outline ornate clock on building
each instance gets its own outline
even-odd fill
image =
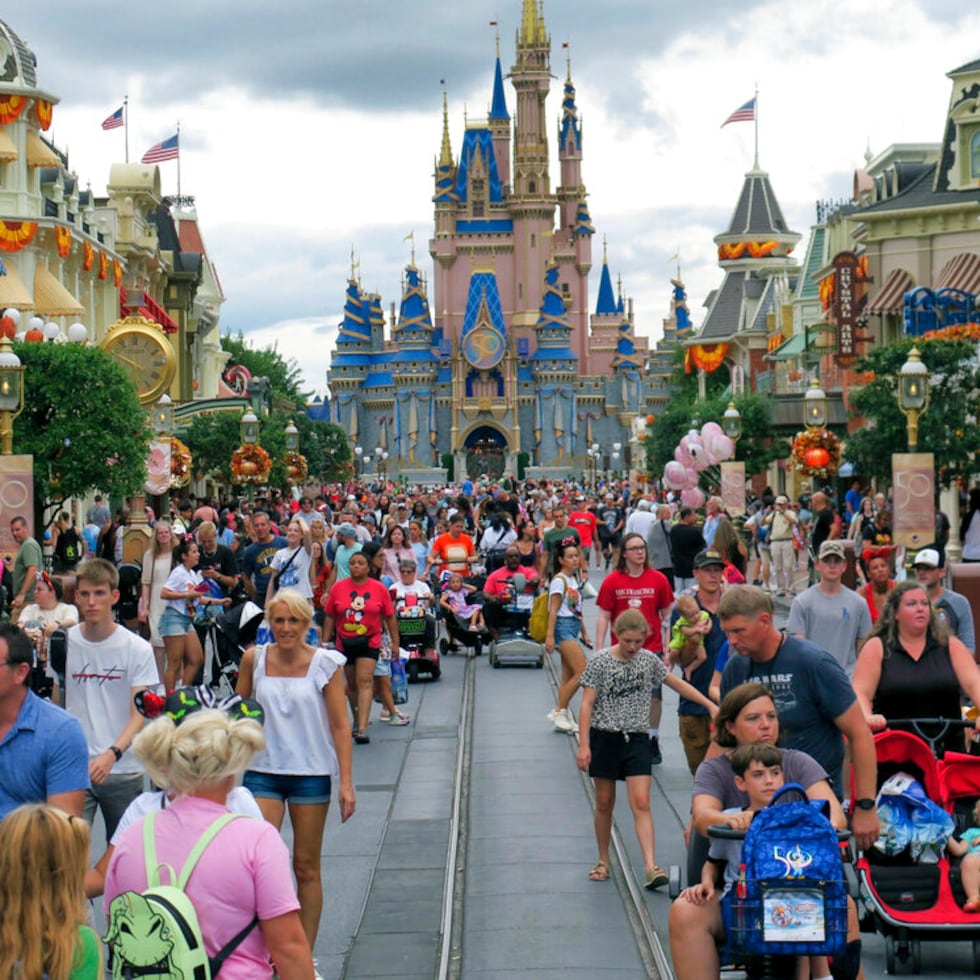
[[[169,388],[176,372],[176,357],[169,341],[163,331],[155,322],[139,316],[130,316],[118,322],[112,327],[100,346],[125,369],[136,389],[141,403],[145,405],[155,403]]]

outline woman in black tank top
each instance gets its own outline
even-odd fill
[[[890,719],[961,718],[960,698],[963,691],[976,704],[980,704],[980,670],[969,651],[957,638],[948,636],[924,590],[917,582],[903,582],[895,587],[859,655],[852,684],[873,731],[884,729]],[[959,728],[949,730],[943,740],[942,749],[963,750],[963,741]],[[894,726],[909,729],[908,725]]]

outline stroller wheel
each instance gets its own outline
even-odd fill
[[[407,679],[409,683],[416,683],[418,680],[418,675],[419,671],[417,662],[413,661],[409,661],[406,668]]]
[[[917,975],[921,973],[921,941],[917,939],[913,939],[910,943],[911,951],[911,958],[912,972]]]
[[[972,944],[973,954],[974,974],[980,974],[980,940],[974,940]]]
[[[430,676],[432,681],[438,681],[441,676],[441,668],[439,664],[435,664],[430,672]]]
[[[483,651],[482,644],[482,640],[478,637],[474,642],[474,655],[478,657],[482,655]]]
[[[443,656],[447,655],[450,646],[449,641],[445,638],[441,638],[439,641],[439,650],[441,655]]]
[[[885,953],[886,963],[886,969],[889,975],[893,975],[896,971],[896,942],[895,937],[890,935],[886,937]]]

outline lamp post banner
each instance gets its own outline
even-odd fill
[[[151,442],[147,462],[147,478],[145,484],[146,492],[153,495],[161,495],[168,492],[170,488],[171,472],[171,439],[168,437],[164,439],[156,439]]]
[[[739,516],[745,514],[745,465],[743,461],[727,461],[720,464],[721,474],[721,495],[725,511],[732,516]]]
[[[33,456],[28,454],[0,455],[0,555],[10,568],[20,546],[14,540],[10,530],[10,521],[17,517],[23,518],[33,534],[37,535],[39,529],[35,527],[33,465]]]
[[[895,544],[917,550],[933,543],[935,539],[935,472],[934,455],[930,453],[901,453],[892,455],[893,491],[893,539]]]

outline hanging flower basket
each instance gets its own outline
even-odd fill
[[[232,479],[235,484],[261,484],[267,482],[272,463],[268,454],[260,445],[241,445],[233,454],[231,462]]]
[[[191,474],[192,454],[188,446],[176,437],[171,437],[171,462],[170,489],[182,488],[190,482]]]
[[[836,474],[840,465],[841,441],[836,435],[823,428],[818,428],[799,432],[792,445],[791,459],[793,468],[807,476],[827,479]]]

